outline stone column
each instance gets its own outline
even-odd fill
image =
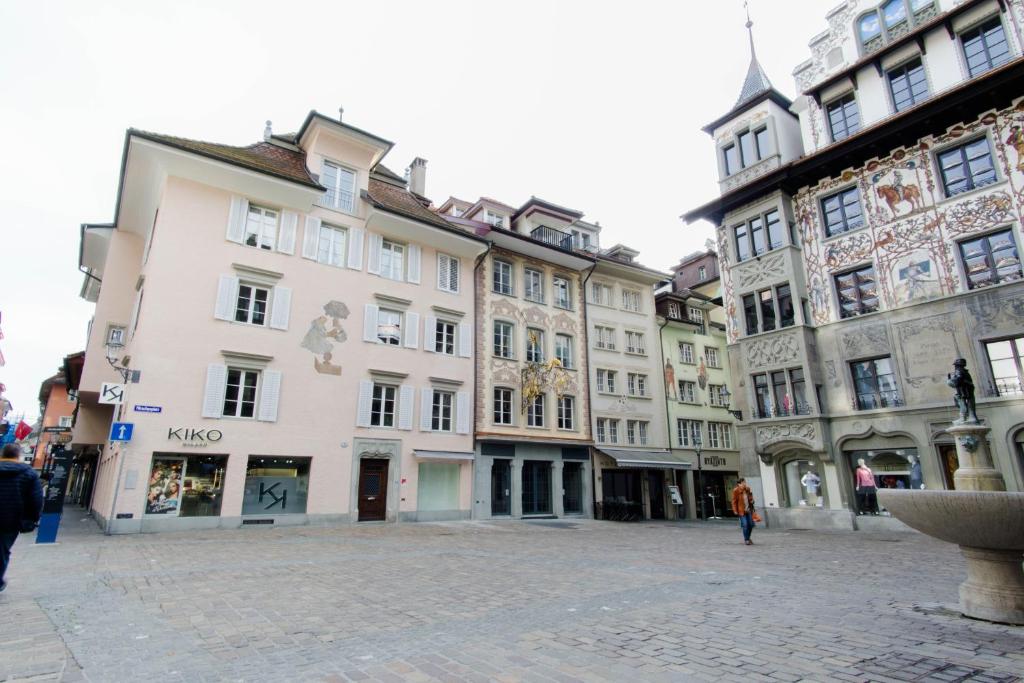
[[[554,515],[560,518],[565,516],[564,510],[563,461],[559,459],[551,462],[551,475],[552,481],[551,492],[553,497],[552,504],[552,511]]]
[[[955,440],[959,467],[954,474],[954,482],[956,490],[973,491],[1006,491],[1005,481],[1001,473],[995,469],[990,449],[986,438],[991,428],[981,423],[968,423],[958,424],[954,421],[954,425],[946,430]]]
[[[511,471],[510,480],[511,516],[514,518],[521,518],[523,513],[522,508],[522,458],[516,457],[511,461],[510,470]]]
[[[686,470],[684,483],[685,487],[685,491],[683,491],[683,497],[685,502],[687,519],[691,521],[697,519],[697,502],[694,495],[695,487],[694,481],[695,475],[694,470]]]

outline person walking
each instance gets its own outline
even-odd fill
[[[0,453],[0,593],[7,587],[4,577],[10,562],[11,549],[20,533],[31,531],[36,527],[40,518],[43,502],[43,492],[39,476],[31,467],[21,461],[21,448],[13,443],[5,445]]]
[[[752,545],[751,534],[755,523],[753,517],[755,505],[754,497],[751,489],[746,483],[744,478],[740,478],[732,491],[731,497],[732,511],[739,517],[745,545]]]

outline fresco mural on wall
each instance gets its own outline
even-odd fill
[[[343,302],[332,300],[323,306],[324,314],[311,321],[310,327],[299,346],[310,351],[314,356],[313,362],[315,371],[321,374],[340,376],[342,371],[341,366],[333,363],[333,352],[335,343],[342,343],[347,340],[347,335],[341,325],[341,321],[349,316],[349,310]],[[327,324],[330,319],[331,323],[330,329]]]

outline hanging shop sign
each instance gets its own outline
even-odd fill
[[[222,431],[215,429],[200,429],[181,427],[169,427],[167,436],[168,440],[179,442],[183,447],[205,447],[209,444],[219,442],[223,437]]]

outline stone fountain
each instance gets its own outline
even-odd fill
[[[896,517],[909,526],[929,535],[958,545],[967,563],[967,578],[960,586],[960,610],[965,616],[999,623],[1024,624],[1024,493],[1007,492],[1003,476],[994,466],[987,439],[990,428],[979,420],[976,413],[973,382],[963,359],[957,359],[947,382],[956,392],[959,417],[947,431],[955,440],[959,466],[954,475],[955,491],[882,489],[878,491],[879,501]]]

